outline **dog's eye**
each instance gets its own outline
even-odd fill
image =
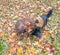
[[[36,19],[35,23],[39,23],[38,19],[37,21]]]

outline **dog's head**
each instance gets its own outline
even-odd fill
[[[37,27],[42,27],[44,23],[43,19],[41,17],[37,17],[35,21],[36,28]]]

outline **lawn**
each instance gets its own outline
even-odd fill
[[[60,0],[0,0],[0,55],[60,55]],[[17,21],[21,18],[34,18],[38,16],[42,16],[40,15],[47,13],[52,6],[53,9],[53,13],[51,17],[49,19],[47,24],[44,28],[42,32],[42,36],[38,41],[37,38],[38,37],[34,36],[21,39],[22,38],[21,36],[17,36],[15,32],[15,25]]]

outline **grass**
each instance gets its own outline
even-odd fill
[[[40,54],[45,55],[50,55],[48,54],[55,55],[60,55],[60,47],[59,49],[60,43],[60,0],[51,0],[53,1],[49,0],[42,0],[38,1],[40,0],[36,0],[32,1],[34,0],[29,0],[26,2],[25,0],[25,2],[22,0],[23,1],[10,0],[12,1],[8,0],[10,1],[5,0],[3,1],[1,0],[0,5],[0,43],[6,47],[2,47],[0,44],[0,51],[4,50],[5,52],[5,49],[9,49],[7,51],[8,53],[7,54],[5,53],[2,54],[2,52],[0,52],[0,55],[5,55],[3,54],[8,55],[10,54],[13,55],[13,52],[15,54],[16,53],[17,55],[18,51],[15,50],[19,50],[19,52],[23,55],[25,54],[26,55],[30,54],[35,55],[42,55]],[[37,39],[35,36],[31,38],[28,37],[28,38],[24,40],[25,39],[21,40],[18,38],[21,36],[16,36],[16,34],[14,32],[15,24],[17,21],[18,20],[23,17],[27,17],[25,15],[28,14],[29,16],[28,17],[33,17],[34,18],[39,15],[46,14],[44,13],[48,12],[48,9],[46,8],[53,7],[54,8],[53,15],[50,17],[46,27],[45,26],[45,30],[44,29],[43,32],[44,35],[41,36],[44,37],[46,36],[46,38],[42,39],[44,40],[40,42],[41,38],[39,41],[35,39]],[[49,52],[53,50],[51,49],[54,49],[54,52]],[[2,40],[3,43],[1,43]],[[33,48],[33,50],[30,49]],[[48,31],[46,31],[47,30],[48,28]],[[6,41],[7,43],[5,43]],[[6,44],[8,43],[8,45]],[[23,49],[20,49],[21,48]],[[48,50],[49,48],[49,51]],[[34,52],[35,51],[37,52]],[[26,53],[23,53],[24,52]]]

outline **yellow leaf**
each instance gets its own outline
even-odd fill
[[[18,54],[21,54],[23,52],[22,48],[18,48],[17,51]]]
[[[37,42],[34,43],[35,45],[39,45],[39,43]]]
[[[15,36],[16,34],[17,33],[12,33],[12,36]]]
[[[29,53],[36,54],[36,50],[33,48],[32,48],[27,51],[31,52]]]

